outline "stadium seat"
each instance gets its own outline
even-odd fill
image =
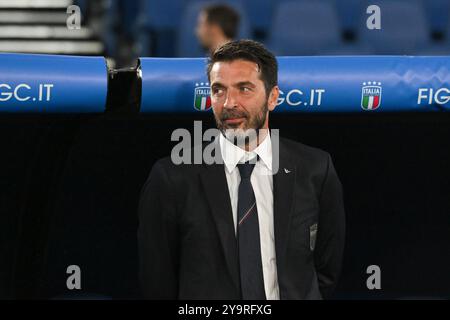
[[[329,49],[327,49],[321,50],[320,54],[323,55],[373,55],[374,53],[373,48],[364,44],[361,44],[347,43],[340,46]]]
[[[195,1],[189,3],[182,16],[178,32],[177,45],[177,56],[182,57],[198,57],[205,56],[206,53],[202,49],[195,34],[195,29],[199,13],[204,6],[214,3],[219,3],[216,1]],[[238,11],[241,17],[239,34],[238,38],[250,38],[250,28],[246,13],[242,5],[237,1],[219,2],[221,3],[227,3]]]
[[[74,3],[75,5],[79,6],[81,11],[83,15],[86,15],[87,13],[88,4],[87,1],[89,0],[75,0]]]
[[[450,45],[450,17],[449,20],[447,24],[447,26],[444,32],[443,39],[444,44],[449,45]]]
[[[450,0],[422,0],[424,7],[426,11],[426,17],[432,32],[437,33],[444,34],[447,26],[450,21]]]
[[[381,29],[376,29],[372,30],[368,29],[366,23],[368,15],[362,16],[359,26],[359,41],[372,46],[377,54],[413,54],[421,48],[428,47],[431,43],[431,37],[425,15],[425,11],[420,1],[384,0],[377,0],[375,1],[366,1],[366,5],[378,5],[381,10]]]
[[[363,2],[360,0],[314,0],[321,2],[327,2],[334,6],[336,12],[342,29],[344,32],[353,34],[357,29],[357,25],[361,14],[364,14],[365,10],[363,6]],[[278,4],[282,2],[293,1],[291,0],[278,0],[276,3]],[[294,0],[297,2],[306,2],[312,0]]]
[[[122,17],[123,24],[124,28],[124,30],[128,35],[132,36],[136,30],[139,14],[141,7],[138,1],[126,1],[126,0],[122,2],[121,10],[123,10]]]
[[[268,30],[270,27],[270,23],[272,20],[273,11],[275,7],[276,3],[274,0],[241,0],[247,14],[249,20],[249,24],[253,32],[257,34],[262,34],[266,35]]]
[[[277,55],[313,55],[318,54],[322,50],[330,49],[337,46],[342,43],[341,30],[335,8],[332,2],[328,1],[287,1],[279,4],[276,10],[272,26],[269,33],[268,45]]]
[[[424,47],[426,48],[419,49],[416,53],[417,55],[426,56],[439,56],[450,55],[450,44],[438,44],[440,45],[435,45]]]
[[[179,20],[178,13],[182,11],[184,1],[180,0],[137,0],[140,2],[141,14],[140,20],[147,26],[153,29],[159,30],[164,29],[173,29],[178,27]]]
[[[182,10],[184,6],[184,1],[180,0],[139,0],[139,4],[140,12],[138,20],[138,33],[139,55],[146,56],[165,56],[169,57],[173,56],[174,50],[174,41],[179,22],[179,14]]]
[[[361,0],[334,0],[335,2],[336,8],[340,21],[343,30],[349,33],[354,34],[358,28],[358,23],[360,19],[361,15],[364,15],[366,10]]]

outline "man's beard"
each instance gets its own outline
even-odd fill
[[[267,118],[268,106],[267,102],[265,102],[259,113],[258,113],[252,117],[251,115],[244,111],[239,111],[236,109],[222,109],[222,113],[219,117],[215,112],[214,115],[217,127],[227,139],[236,144],[236,140],[241,141],[245,141],[246,146],[250,143],[256,143],[255,140],[259,135],[259,130],[263,128]],[[240,118],[244,118],[244,122],[245,124],[243,128],[237,127],[241,124],[233,125],[227,125],[224,120],[235,118]]]

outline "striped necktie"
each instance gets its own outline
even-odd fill
[[[242,299],[247,300],[266,300],[264,285],[263,271],[262,267],[260,239],[258,216],[256,201],[250,178],[255,164],[244,163],[237,165],[240,173],[241,179],[238,192],[238,220],[237,233],[239,253],[240,274]]]

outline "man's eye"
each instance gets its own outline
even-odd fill
[[[214,95],[219,95],[223,93],[223,89],[219,88],[215,88],[212,90]]]
[[[251,88],[247,87],[241,87],[241,91],[244,92],[250,92],[251,90]]]

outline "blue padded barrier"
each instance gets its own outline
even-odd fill
[[[279,85],[281,92],[278,106],[274,112],[366,112],[431,111],[450,110],[450,56],[421,57],[405,56],[315,56],[313,57],[279,57]],[[189,112],[206,111],[211,109],[208,80],[206,76],[206,58],[177,58],[173,59],[163,58],[142,58],[141,62],[142,72],[142,91],[141,112]]]
[[[0,112],[25,113],[96,113],[105,111],[107,93],[108,73],[105,57],[92,57],[49,55],[21,54],[0,53]]]
[[[315,56],[313,57],[279,57],[279,85],[281,93],[278,106],[274,112],[379,112],[402,111],[433,111],[450,110],[450,56]],[[105,59],[101,57],[82,57],[14,54],[0,54],[0,112],[23,113],[97,113],[105,111],[107,96],[113,97],[109,104],[114,102],[113,87],[108,86],[108,72]],[[141,62],[142,82],[141,112],[178,112],[185,113],[210,110],[209,86],[206,74],[206,58],[142,58]],[[127,83],[118,83],[119,88],[127,88]]]

